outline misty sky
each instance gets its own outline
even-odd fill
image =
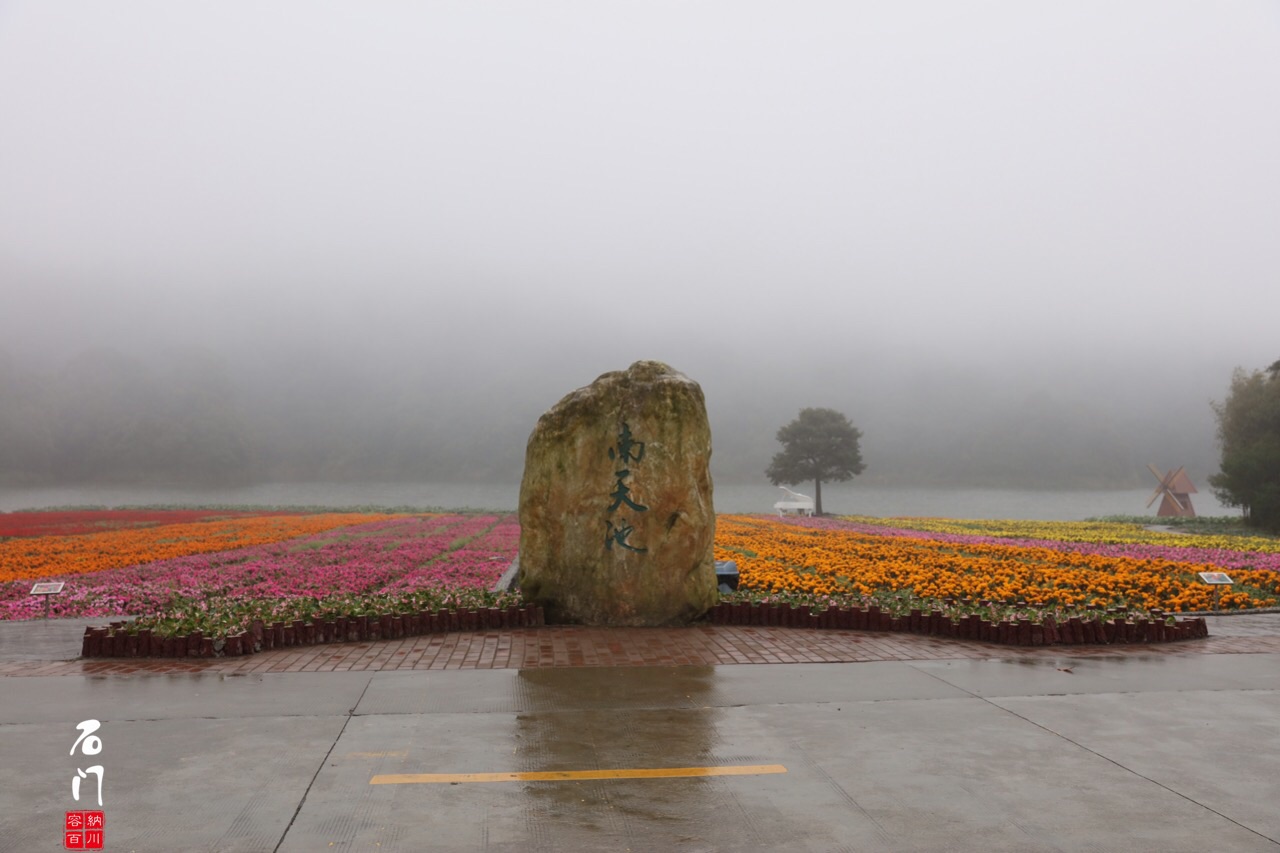
[[[1188,429],[1213,457],[1211,399],[1221,399],[1234,366],[1265,367],[1280,353],[1280,4],[1272,2],[531,2],[111,2],[0,2],[0,345],[18,365],[54,364],[102,343],[144,355],[202,346],[249,370],[328,370],[344,383],[385,382],[406,368],[439,370],[441,404],[511,396],[535,414],[567,390],[640,358],[662,358],[704,384],[712,414],[759,399],[764,441],[800,405],[833,405],[864,428],[867,460],[909,414],[914,438],[957,427],[938,400],[1034,409],[1037,394],[1106,402],[1110,429]]]

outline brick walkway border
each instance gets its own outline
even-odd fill
[[[682,628],[618,628],[548,627],[437,634],[388,641],[294,647],[263,652],[251,656],[204,659],[105,659],[58,661],[0,660],[0,676],[107,675],[185,673],[247,674],[251,673],[473,669],[526,669],[556,667],[710,665],[889,661],[904,660],[1105,657],[1111,658],[1246,653],[1280,653],[1280,636],[1217,636],[1168,644],[1034,647],[1016,647],[908,634],[723,625]]]

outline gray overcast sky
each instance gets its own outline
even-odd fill
[[[792,367],[856,363],[899,377],[931,361],[963,370],[1158,372],[1195,362],[1212,366],[1213,387],[1196,387],[1196,406],[1223,392],[1231,366],[1264,367],[1280,355],[1280,4],[1273,2],[654,2],[63,2],[0,2],[0,344],[12,354],[65,355],[103,340],[142,348],[195,343],[234,350],[273,341],[341,345],[352,358],[436,358],[471,347],[512,360],[496,382],[539,369],[538,351],[579,346],[591,356],[564,376],[577,383],[641,357],[664,358],[694,374],[704,351],[747,366],[770,362],[785,342]]]

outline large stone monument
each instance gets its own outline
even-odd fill
[[[703,393],[698,383],[658,361],[639,361],[626,370],[603,374],[589,386],[573,391],[540,418],[529,439],[520,497],[519,585],[525,598],[544,607],[549,621],[618,626],[653,626],[685,623],[703,614],[717,599],[713,546],[715,520],[709,466],[711,443]]]

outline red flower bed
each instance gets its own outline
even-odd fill
[[[223,518],[296,514],[285,511],[238,511],[199,509],[163,509],[159,510],[109,510],[41,511],[0,513],[0,538],[23,538],[97,533],[117,529],[191,523]]]

